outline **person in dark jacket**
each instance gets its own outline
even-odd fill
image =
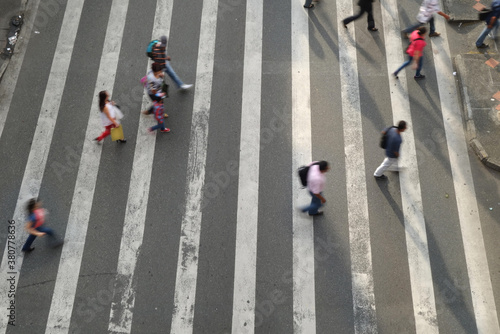
[[[167,39],[166,36],[161,36],[160,41],[153,46],[152,51],[152,58],[154,62],[160,64],[161,68],[168,74],[175,83],[179,89],[187,90],[193,86],[192,84],[187,84],[183,83],[181,79],[177,75],[173,69],[170,64],[170,58],[166,54]]]
[[[400,146],[402,142],[401,133],[405,131],[407,127],[406,121],[400,120],[397,127],[390,127],[383,131],[384,134],[387,133],[386,157],[381,164],[374,173],[374,177],[377,179],[385,179],[387,178],[383,173],[391,167],[395,171],[399,170],[397,165],[396,168],[392,165],[397,164],[399,156]]]
[[[489,46],[483,42],[487,36],[493,29],[493,37],[496,38],[497,32],[500,25],[500,21],[498,19],[500,15],[500,0],[494,0],[491,6],[491,13],[487,16],[485,20],[486,26],[476,41],[476,48],[486,48]]]
[[[375,26],[375,24],[372,11],[372,2],[374,2],[374,0],[359,0],[358,3],[359,8],[360,6],[360,10],[358,14],[348,17],[343,20],[343,24],[346,29],[347,29],[347,24],[348,24],[353,21],[358,19],[366,12],[367,12],[368,30],[373,31],[378,31],[378,30]]]

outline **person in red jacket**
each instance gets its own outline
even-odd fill
[[[37,237],[41,237],[47,234],[53,239],[53,247],[57,247],[62,245],[63,241],[59,240],[51,228],[43,226],[47,212],[41,206],[41,202],[34,198],[33,198],[28,201],[27,207],[28,213],[28,221],[26,225],[26,229],[30,234],[22,249],[23,252],[29,252],[35,249],[31,245],[36,238]]]
[[[425,45],[426,47],[425,35],[428,30],[424,27],[420,27],[412,32],[410,36],[410,44],[405,52],[408,54],[408,60],[401,65],[393,74],[396,79],[398,79],[398,73],[405,67],[409,65],[413,61],[412,69],[416,69],[415,79],[422,79],[426,77],[420,73],[422,68],[423,60],[423,52]]]
[[[158,124],[148,129],[149,132],[152,132],[158,129],[162,132],[166,133],[170,132],[170,128],[165,128],[164,121],[164,112],[163,99],[162,101],[161,99],[154,102],[153,110],[154,110],[155,119],[157,120]]]

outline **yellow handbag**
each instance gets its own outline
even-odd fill
[[[121,124],[117,127],[111,128],[111,135],[112,141],[122,140],[124,139],[124,135],[122,126]]]

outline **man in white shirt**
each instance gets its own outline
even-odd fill
[[[434,19],[433,14],[436,13],[442,16],[447,20],[451,19],[449,16],[441,11],[439,5],[439,0],[423,0],[422,4],[420,8],[419,13],[417,16],[417,20],[418,22],[410,26],[403,30],[404,34],[409,34],[419,27],[429,22],[430,26],[429,37],[436,37],[441,34],[435,31]]]
[[[325,185],[326,179],[324,175],[329,169],[329,164],[325,161],[320,161],[311,163],[309,169],[307,177],[307,188],[312,198],[310,205],[304,208],[301,208],[302,212],[308,212],[310,216],[316,216],[324,214],[319,209],[326,201],[322,194]]]

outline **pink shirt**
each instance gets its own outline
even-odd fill
[[[326,179],[323,173],[322,174],[319,168],[319,165],[311,165],[308,172],[307,182],[307,186],[308,190],[315,194],[318,194],[322,192],[325,184]]]
[[[410,37],[411,45],[408,47],[407,52],[409,56],[413,57],[416,50],[420,51],[420,56],[422,56],[424,47],[426,46],[426,43],[424,37],[423,37],[418,34],[418,30],[416,30],[411,33]],[[415,39],[422,38],[422,40],[417,40]]]

